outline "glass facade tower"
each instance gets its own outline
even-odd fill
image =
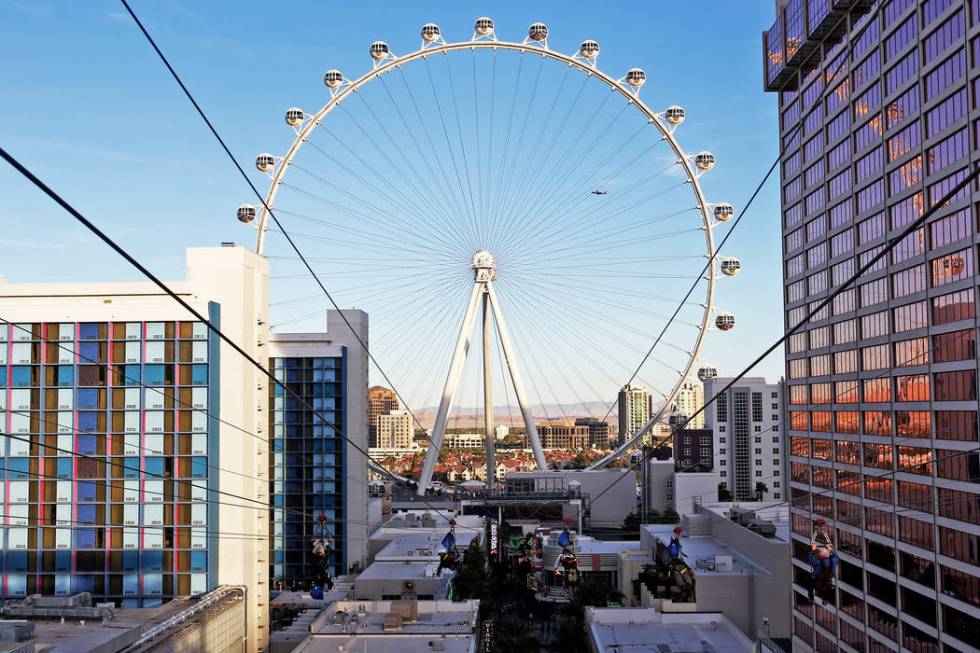
[[[976,316],[978,197],[975,184],[946,205],[787,342],[786,358],[794,564],[793,605],[794,649],[825,651],[974,651],[980,636],[980,475],[978,462]],[[980,3],[976,0],[779,0],[775,25],[763,35],[765,87],[779,96],[785,320],[788,329],[948,191],[977,164],[980,129]],[[835,601],[807,601],[809,570],[806,560],[815,519],[827,519],[841,558]]]
[[[211,468],[218,459],[209,415],[214,409],[218,373],[214,339],[202,322],[158,322],[0,323],[0,430],[6,435],[0,438],[0,569],[2,573],[0,596],[13,598],[32,594],[63,595],[90,592],[98,599],[126,607],[152,607],[172,598],[206,591],[217,551],[208,547],[209,525],[216,523],[215,504],[207,502]]]
[[[346,415],[346,347],[330,347],[337,355],[274,357],[269,362],[277,378],[314,408],[318,416],[297,399],[287,396],[282,387],[277,385],[270,390],[270,430],[273,440],[270,476],[272,507],[272,561],[270,576],[274,583],[290,588],[308,588],[313,555],[312,544],[321,531],[317,519],[323,514],[327,519],[325,529],[333,548],[331,572],[335,576],[347,571],[347,514]]]

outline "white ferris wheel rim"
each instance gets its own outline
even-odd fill
[[[269,209],[273,209],[277,192],[287,171],[312,132],[340,104],[370,82],[406,64],[424,60],[432,55],[481,49],[515,51],[524,54],[532,54],[563,63],[603,83],[611,90],[618,93],[654,125],[671,148],[693,191],[705,236],[705,259],[713,261],[705,277],[706,289],[702,317],[692,349],[676,383],[664,397],[663,405],[651,415],[651,419],[633,435],[605,456],[589,465],[588,469],[598,469],[621,457],[643,439],[655,424],[659,423],[668,412],[680,389],[692,376],[692,372],[699,361],[705,337],[712,324],[716,272],[713,229],[716,225],[699,180],[702,173],[696,171],[689,156],[681,147],[674,135],[676,127],[672,129],[664,124],[663,115],[652,110],[639,96],[639,89],[633,90],[622,79],[618,80],[599,69],[595,57],[588,59],[577,54],[569,55],[550,49],[546,42],[518,42],[497,40],[492,31],[489,38],[479,38],[476,34],[472,40],[455,42],[437,41],[423,44],[418,50],[399,56],[390,52],[374,64],[374,68],[355,80],[344,79],[341,87],[332,91],[329,100],[314,114],[304,114],[304,120],[295,130],[296,136],[285,155],[278,158],[268,191],[261,206],[257,207],[258,216],[256,253],[262,256],[269,217]]]

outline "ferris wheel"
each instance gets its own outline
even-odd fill
[[[627,381],[647,389],[653,398],[647,421],[591,466],[602,466],[624,455],[665,418],[680,387],[696,373],[704,379],[718,373],[700,360],[707,332],[732,330],[736,316],[715,307],[716,281],[738,274],[742,264],[731,256],[715,260],[715,228],[735,214],[731,204],[706,200],[700,179],[716,165],[710,151],[685,152],[676,137],[686,112],[675,104],[656,112],[640,97],[648,76],[636,67],[617,77],[599,69],[600,44],[587,39],[570,55],[550,47],[547,25],[535,22],[521,41],[499,40],[493,20],[481,17],[467,40],[448,42],[437,24],[422,25],[419,48],[400,56],[382,40],[369,45],[371,69],[355,78],[333,68],[324,73],[327,100],[316,110],[287,109],[284,120],[296,135],[284,155],[259,154],[255,167],[272,181],[265,199],[340,304],[367,310],[371,323],[371,352],[431,440],[419,484],[420,493],[428,486],[446,433],[467,429],[487,434],[487,455],[492,461],[495,425],[523,426],[538,468],[548,467],[542,441],[561,442],[561,426],[617,419],[616,397]],[[242,205],[237,218],[257,229],[256,251],[274,263],[272,326],[298,325],[321,316],[327,299],[303,292],[307,275],[262,206]],[[693,283],[696,291],[681,303]]]

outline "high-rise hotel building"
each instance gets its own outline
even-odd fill
[[[245,586],[248,618],[247,651],[264,650],[268,637],[269,462],[266,378],[157,287],[149,282],[64,284],[0,283],[0,490],[0,598],[14,598],[32,594],[67,595],[85,592],[124,607],[154,607],[174,597],[204,592],[224,584]],[[240,247],[189,248],[186,280],[169,284],[172,289],[256,359],[267,354],[267,261]]]
[[[272,510],[270,515],[272,550],[268,571],[274,586],[308,589],[313,565],[312,543],[320,534],[319,518],[323,515],[326,534],[332,543],[331,572],[335,575],[346,573],[353,567],[363,568],[366,562],[368,479],[366,455],[368,440],[368,357],[360,341],[368,342],[368,315],[361,310],[347,310],[342,314],[335,310],[326,311],[326,333],[271,333],[268,365],[291,392],[303,398],[306,404],[288,395],[281,385],[269,386],[269,429],[272,441],[269,475]]]
[[[980,644],[980,467],[978,460],[976,316],[978,219],[976,183],[971,185],[901,244],[786,343],[794,565],[793,604],[794,649],[825,651],[977,651]],[[763,36],[765,88],[778,94],[781,159],[782,225],[787,330],[882,248],[883,244],[930,208],[977,164],[980,129],[980,2],[975,0],[777,0],[777,21]],[[805,592],[810,570],[805,561],[815,518],[828,520],[841,557],[835,601],[810,603]]]

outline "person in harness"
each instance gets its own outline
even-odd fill
[[[334,585],[330,571],[330,556],[332,549],[326,526],[327,516],[320,514],[314,526],[314,532],[315,538],[313,542],[311,569],[311,589],[310,594],[313,599],[322,600],[326,591],[330,591]]]
[[[437,576],[441,576],[443,569],[455,570],[461,557],[456,545],[455,530],[456,521],[453,519],[449,519],[450,531],[446,534],[441,542],[442,547],[446,550],[440,554],[440,561],[437,570]]]
[[[823,597],[833,594],[834,584],[834,575],[839,559],[838,555],[834,549],[831,535],[824,519],[817,519],[814,523],[814,528],[808,560],[811,567],[812,584],[809,590],[809,597],[812,602],[815,593]]]

